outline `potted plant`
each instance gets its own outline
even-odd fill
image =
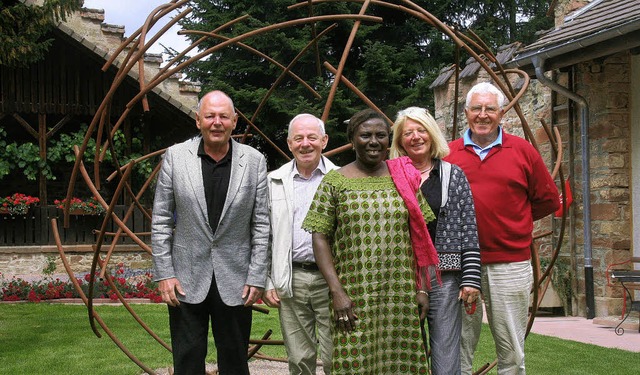
[[[15,193],[10,196],[4,198],[0,198],[0,213],[4,214],[17,215],[26,215],[30,207],[35,204],[39,203],[39,198],[28,196],[24,194],[20,193]]]
[[[84,200],[76,197],[73,197],[70,202],[69,210],[71,215],[102,215],[105,211],[104,207],[99,203],[95,197],[92,197]],[[66,198],[61,200],[54,200],[54,205],[60,209],[64,209],[66,205]]]

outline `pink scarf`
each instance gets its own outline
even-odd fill
[[[398,192],[402,198],[409,212],[409,226],[412,246],[416,263],[416,283],[420,290],[424,284],[429,291],[431,288],[430,275],[435,273],[439,284],[441,285],[441,281],[440,272],[437,267],[439,262],[438,255],[429,233],[416,195],[421,185],[421,177],[420,173],[413,165],[409,157],[404,156],[399,158],[388,160],[386,162],[390,173]]]

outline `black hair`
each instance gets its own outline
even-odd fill
[[[368,108],[355,113],[350,119],[347,128],[347,138],[350,142],[356,130],[360,125],[368,120],[373,119],[380,119],[386,125],[388,134],[391,134],[391,126],[385,117],[380,113],[372,109]]]

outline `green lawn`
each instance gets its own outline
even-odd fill
[[[43,374],[63,375],[83,374],[102,375],[141,374],[142,370],[124,355],[105,333],[101,339],[95,336],[89,326],[86,308],[82,305],[70,305],[21,303],[17,304],[0,304],[0,375]],[[616,349],[612,349],[539,335],[531,334],[526,342],[527,367],[528,373],[536,375],[576,374],[603,375],[628,375],[640,367],[640,354]],[[171,354],[143,331],[121,306],[97,306],[97,311],[111,329],[133,354],[152,369],[171,366]],[[134,309],[151,328],[164,340],[169,341],[169,333],[166,306],[162,304],[134,305]],[[254,313],[253,338],[260,338],[268,328],[273,330],[272,339],[281,339],[276,309],[269,314]],[[475,360],[478,366],[494,359],[494,351],[490,333],[485,325]],[[280,346],[263,348],[262,352],[274,356],[284,356],[284,349]],[[215,362],[215,351],[208,356],[208,361]]]
[[[84,305],[65,305],[41,303],[22,303],[18,304],[0,304],[0,375],[36,375],[40,374],[67,375],[102,375],[141,374],[143,371],[125,355],[101,329],[102,338],[98,338],[90,328],[87,310]],[[122,306],[104,305],[95,307],[98,313],[110,329],[135,356],[152,369],[171,366],[171,354],[143,330]],[[156,332],[160,338],[170,344],[167,307],[163,304],[132,305],[134,309],[148,326]],[[261,338],[268,328],[273,330],[272,339],[281,339],[277,310],[271,310],[270,315],[254,312],[253,338]],[[260,351],[268,355],[282,357],[286,356],[282,346],[266,346]],[[215,347],[210,336],[210,351],[207,360],[215,363]]]

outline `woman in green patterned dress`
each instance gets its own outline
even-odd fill
[[[349,121],[347,135],[356,153],[356,160],[338,170],[327,173],[319,187],[302,227],[312,233],[315,259],[329,286],[335,323],[332,329],[334,350],[332,374],[427,374],[426,354],[421,332],[421,321],[427,314],[426,286],[416,280],[416,256],[411,237],[414,233],[409,222],[410,213],[390,174],[390,168],[385,161],[390,143],[390,126],[384,117],[372,110],[365,110],[355,114]],[[425,231],[425,220],[435,218],[416,186],[413,197]]]

